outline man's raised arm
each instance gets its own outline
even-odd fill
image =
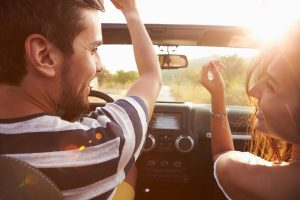
[[[135,0],[112,0],[113,4],[119,9],[121,10],[126,19],[133,46],[135,58],[139,74],[139,80],[133,84],[131,88],[127,91],[127,96],[137,96],[144,100],[148,109],[148,119],[150,119],[153,111],[154,106],[162,84],[161,70],[159,64],[158,59],[154,51],[152,42],[142,22],[135,4]]]

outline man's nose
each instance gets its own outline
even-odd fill
[[[97,64],[96,67],[96,72],[101,72],[104,67],[103,68],[102,62],[101,64]]]
[[[103,64],[100,56],[98,52],[96,58],[97,58],[96,61],[96,72],[101,72],[104,67],[104,65]]]

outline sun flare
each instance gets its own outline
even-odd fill
[[[265,0],[260,10],[253,19],[251,24],[249,26],[251,33],[251,35],[255,38],[260,42],[264,43],[268,43],[276,41],[283,37],[286,32],[291,25],[295,20],[299,19],[299,15],[295,10],[297,1],[287,1],[275,0],[269,1]]]

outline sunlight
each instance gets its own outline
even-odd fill
[[[273,42],[280,39],[287,30],[293,21],[299,18],[299,14],[297,10],[297,1],[292,0],[288,1],[277,0],[264,0],[262,5],[261,10],[256,13],[256,17],[254,17],[252,22],[247,26],[250,28],[252,36],[253,37],[264,44],[269,44],[267,43]]]
[[[242,39],[247,43],[254,41],[259,41],[259,44],[265,44],[280,38],[290,23],[295,19],[299,18],[300,14],[296,0],[225,0],[187,0],[183,1],[175,0],[159,0],[145,1],[137,0],[137,4],[142,18],[145,23],[154,24],[192,24],[242,26],[249,30],[249,37],[233,39],[228,46],[239,47],[239,43],[243,43]],[[101,56],[106,67],[110,72],[114,73],[119,70],[124,69],[124,63],[127,67],[126,70],[136,70],[136,65],[133,54],[127,54],[132,51],[132,46],[117,46],[111,45],[109,46],[103,46],[101,50]],[[179,51],[185,48],[183,47],[177,49],[177,53],[182,53],[188,55],[190,59],[197,58],[200,53],[204,57],[213,52],[217,54],[227,55],[235,52],[238,52],[244,56],[249,58],[257,52],[250,49],[230,49],[226,50],[222,48],[206,48],[188,51]],[[105,0],[106,11],[102,16],[103,23],[126,23],[125,19],[120,11],[115,9],[110,0]],[[119,59],[114,59],[117,55]],[[190,46],[186,48],[192,49]]]
[[[247,26],[259,23],[268,19],[271,21],[281,23],[293,18],[300,16],[298,9],[297,0],[225,0],[187,0],[183,1],[179,0],[160,0],[142,1],[138,0],[137,3],[142,19],[144,23],[159,24],[191,24],[214,25],[228,25]],[[107,0],[105,3],[106,10],[102,17],[104,23],[126,23],[125,19],[119,10],[115,9],[111,2]]]
[[[261,0],[221,0],[184,0],[186,1],[178,0],[158,0],[144,1],[138,0],[137,5],[139,9],[141,17],[144,23],[165,24],[191,24],[214,25],[244,25],[249,23],[256,12],[261,6]],[[110,1],[105,1],[106,12],[103,15],[103,22],[112,22],[125,23],[125,19],[119,11],[115,9]]]

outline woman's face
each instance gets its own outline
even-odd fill
[[[295,112],[297,112],[297,108],[299,103],[297,98],[298,94],[297,88],[295,82],[295,76],[283,55],[279,54],[271,63],[267,68],[266,73],[255,84],[249,91],[249,95],[257,99],[258,103],[258,111],[256,115],[257,118],[255,124],[255,128],[269,136],[296,144],[300,144],[300,133],[298,134],[294,117]]]

